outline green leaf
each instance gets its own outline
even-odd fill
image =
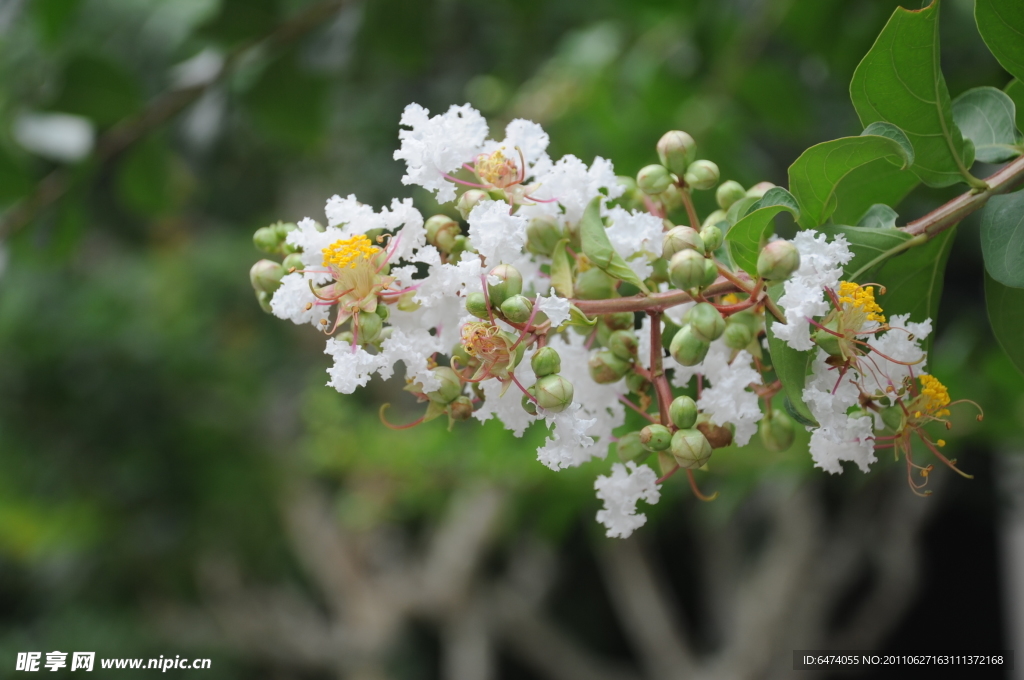
[[[167,213],[175,204],[175,184],[173,174],[173,156],[166,143],[160,137],[151,137],[134,146],[119,162],[116,178],[117,195],[124,206],[143,217],[155,217]]]
[[[898,217],[898,213],[886,204],[876,204],[871,206],[857,222],[856,226],[868,228],[883,229],[891,229],[895,228],[895,224]]]
[[[1012,194],[992,196],[982,212],[981,235],[982,250],[986,268],[989,274],[1001,284],[1015,288],[1024,288],[1024,191],[1017,191]]]
[[[570,304],[570,318],[567,323],[571,325],[586,328],[591,328],[595,326],[598,320],[596,316],[593,319],[588,317],[580,310],[574,304]]]
[[[952,102],[953,118],[965,137],[974,143],[976,160],[989,163],[1003,162],[1021,154],[1021,138],[1016,126],[1014,102],[1007,94],[993,87],[979,87],[966,91]]]
[[[1024,130],[1024,82],[1014,78],[1004,89],[1004,91],[1014,103],[1015,107],[1015,122],[1018,130]]]
[[[552,254],[552,262],[550,272],[552,286],[559,295],[568,299],[573,298],[573,280],[571,259],[566,249],[570,239],[563,239],[556,244]]]
[[[802,351],[794,349],[774,335],[773,326],[779,322],[770,314],[765,314],[766,332],[773,369],[782,384],[794,413],[814,425],[818,424],[804,402],[802,395],[808,371],[816,349]],[[776,302],[783,292],[783,285],[775,285],[768,288],[769,296]]]
[[[805,228],[815,227],[827,221],[837,207],[837,188],[851,172],[878,159],[887,159],[907,169],[913,162],[913,149],[906,137],[897,127],[884,123],[873,123],[864,135],[838,139],[815,145],[806,150],[789,168],[790,189],[800,202],[800,225]],[[867,134],[873,128],[873,134]],[[880,132],[889,133],[883,136]]]
[[[72,25],[82,0],[37,0],[29,6],[41,37],[44,43],[50,46],[57,45]]]
[[[143,101],[140,88],[134,77],[119,64],[104,58],[89,56],[79,56],[69,61],[62,75],[62,86],[56,99],[49,108],[87,117],[100,126],[109,126],[140,111]]]
[[[898,248],[912,237],[908,234],[897,229],[885,229],[836,225],[825,225],[819,230],[833,238],[835,234],[842,234],[849,243],[850,249],[854,256],[844,267],[844,279],[860,282],[872,281],[875,272],[882,263],[884,254]]]
[[[836,189],[837,207],[832,216],[832,221],[838,224],[849,224],[856,223],[872,205],[881,204],[892,206],[898,205],[909,192],[919,184],[917,176],[909,170],[902,170],[885,159],[878,159],[852,171]]]
[[[300,150],[311,150],[317,147],[326,135],[328,119],[328,84],[325,78],[312,75],[299,65],[299,60],[293,57],[278,59],[263,71],[256,83],[245,93],[243,100],[248,111],[260,128],[276,141]]]
[[[602,197],[598,196],[593,199],[585,210],[580,223],[581,247],[585,255],[600,269],[610,276],[633,285],[646,293],[650,292],[643,282],[614,249],[611,244],[600,215],[600,204]]]
[[[1018,0],[976,0],[975,9],[975,17],[979,32],[989,49],[1006,71],[1019,80],[1024,80],[1024,5]]]
[[[787,190],[775,186],[767,192],[764,197],[752,206],[752,210],[727,231],[725,238],[732,261],[753,277],[757,277],[757,256],[774,228],[773,218],[782,211],[789,211],[795,218],[799,218],[800,213],[796,199]]]
[[[1015,367],[1024,375],[1024,289],[1004,286],[986,273],[985,278],[985,292],[988,315],[994,336]]]
[[[949,94],[940,69],[938,30],[939,2],[935,0],[928,7],[915,11],[897,8],[872,47],[856,69],[850,86],[852,102],[864,126],[879,121],[893,123],[905,132],[915,151],[915,162],[911,170],[929,186],[941,187],[955,184],[969,176],[970,152],[953,120]]]
[[[727,212],[726,220],[730,226],[735,224],[747,214],[752,206],[757,203],[760,199],[756,197],[746,196],[732,204]]]

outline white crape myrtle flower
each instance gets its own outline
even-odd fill
[[[864,367],[861,385],[867,394],[885,393],[888,386],[899,389],[906,379],[926,373],[926,353],[921,347],[921,343],[930,335],[932,328],[931,320],[927,319],[921,323],[909,322],[909,314],[890,316],[889,323],[891,330],[881,333],[877,333],[867,338],[869,345],[876,350],[860,360],[860,364]]]
[[[581,414],[582,406],[575,401],[561,413],[552,413],[537,409],[551,428],[551,435],[537,451],[539,461],[547,467],[554,470],[580,466],[594,457],[600,457],[593,437],[588,434],[596,422],[596,418],[587,418]]]
[[[322,321],[328,319],[330,307],[325,305],[318,305],[319,300],[315,296],[310,288],[308,280],[301,273],[295,272],[284,276],[281,280],[281,285],[275,292],[270,302],[272,314],[280,319],[289,320],[296,324],[310,323],[317,328],[322,327]]]
[[[558,327],[570,319],[570,304],[568,299],[551,293],[549,296],[538,296],[537,301],[537,309],[547,315],[551,323],[552,330]]]
[[[488,141],[484,144],[483,153],[492,153],[499,150],[515,159],[518,165],[519,158],[516,149],[522,152],[526,167],[524,174],[527,179],[533,176],[533,168],[537,163],[542,162],[546,165],[550,163],[546,153],[550,140],[549,136],[538,123],[524,119],[515,119],[506,126],[506,137],[502,142]]]
[[[613,247],[642,280],[647,279],[653,272],[653,267],[650,263],[650,258],[656,258],[661,255],[664,235],[664,220],[647,212],[628,211],[618,206],[607,209],[607,218],[610,225],[606,230],[609,240]]]
[[[836,288],[843,273],[842,267],[852,259],[853,255],[844,236],[838,235],[829,243],[826,235],[810,230],[799,231],[793,241],[800,255],[800,267],[784,284],[784,292],[777,304],[785,312],[786,324],[774,324],[771,331],[791,347],[801,351],[811,349],[814,345],[810,336],[810,326],[808,318],[823,316],[831,309],[824,292],[825,287]]]
[[[534,183],[539,186],[530,194],[536,199],[557,201],[537,204],[523,214],[547,214],[559,217],[558,204],[564,209],[564,219],[571,224],[578,223],[591,200],[600,195],[613,199],[620,197],[625,189],[618,181],[611,162],[598,156],[589,167],[573,155],[567,155],[553,163],[545,163],[543,158],[534,168]]]
[[[400,148],[394,152],[394,160],[405,160],[408,169],[401,181],[407,185],[418,185],[435,192],[440,204],[455,200],[455,185],[444,176],[456,171],[465,163],[471,162],[482,150],[488,131],[488,124],[479,112],[467,104],[459,106],[453,105],[445,113],[431,117],[428,110],[418,104],[413,103],[406,106],[399,124],[411,129],[399,131]]]
[[[526,411],[522,406],[523,393],[516,388],[505,389],[499,380],[486,380],[478,384],[485,398],[482,406],[473,412],[473,417],[481,422],[485,422],[494,416],[517,437],[521,437],[525,431],[538,418]],[[524,388],[530,388],[537,379],[531,370],[522,370],[517,368],[517,378]],[[525,351],[519,366],[528,366],[536,349],[530,348]]]
[[[478,253],[484,257],[489,267],[493,267],[503,262],[509,262],[520,257],[526,240],[527,219],[517,214],[509,214],[509,207],[507,203],[494,201],[483,201],[474,207],[468,217],[470,241]]]
[[[823,350],[819,350],[812,366],[812,375],[808,377],[802,397],[818,424],[818,428],[808,428],[811,432],[810,452],[816,467],[833,474],[842,473],[841,461],[853,461],[864,472],[868,472],[870,464],[876,461],[874,453],[874,420],[870,417],[850,417],[847,412],[859,403],[860,390],[856,383],[856,372],[851,370],[841,377],[826,361],[829,355]]]
[[[330,338],[327,342],[325,353],[334,356],[334,365],[327,371],[330,377],[327,385],[333,387],[339,392],[345,394],[352,394],[357,387],[363,387],[368,383],[372,375],[383,367],[385,360],[383,356],[371,354],[364,349],[351,343],[341,342],[334,338]]]
[[[625,464],[617,463],[613,465],[610,477],[602,475],[595,480],[596,496],[604,502],[604,507],[596,514],[596,519],[607,528],[606,536],[614,538],[627,538],[632,532],[646,523],[646,514],[636,512],[636,504],[641,499],[650,504],[656,504],[660,499],[660,490],[657,484],[657,475],[650,467],[630,461]]]

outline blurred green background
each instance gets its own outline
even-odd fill
[[[374,207],[411,194],[427,216],[436,208],[429,195],[402,185],[403,165],[392,160],[401,109],[415,101],[437,112],[468,100],[501,128],[513,117],[533,118],[551,134],[551,154],[610,158],[625,176],[654,160],[654,143],[666,129],[687,129],[728,180],[786,182],[786,167],[807,145],[860,131],[846,88],[852,72],[897,3],[877,0],[372,0],[318,3],[295,0],[6,0],[0,6],[0,454],[0,675],[7,677],[18,651],[96,651],[99,657],[203,656],[213,658],[212,670],[168,672],[212,678],[431,678],[664,677],[635,633],[655,621],[630,618],[632,595],[613,586],[633,559],[601,536],[592,482],[612,461],[554,474],[535,461],[538,429],[518,441],[493,424],[460,423],[452,436],[441,422],[397,433],[379,424],[375,407],[387,400],[407,409],[394,384],[370,386],[368,399],[343,397],[326,387],[321,336],[262,314],[247,280],[254,229],[279,219],[320,218],[327,196],[353,193]],[[636,539],[671,596],[666,608],[690,631],[688,648],[702,658],[730,658],[737,598],[773,606],[756,578],[768,579],[772,549],[821,557],[838,536],[856,548],[856,567],[828,591],[819,629],[842,630],[881,586],[889,587],[890,609],[852,638],[875,647],[997,648],[1005,643],[997,556],[999,452],[1021,446],[1024,380],[995,348],[984,319],[976,219],[960,226],[932,362],[953,395],[982,403],[985,423],[962,413],[950,445],[976,480],[948,479],[924,511],[906,488],[903,467],[883,458],[871,474],[826,479],[799,446],[785,454],[722,452],[703,484],[722,498],[702,506],[682,483],[671,484]],[[429,552],[468,488],[499,501],[473,567],[458,579],[465,592],[446,605],[391,608],[397,624],[372,627],[384,614],[359,617],[360,576],[334,594],[326,535],[341,536],[344,549],[385,593],[389,572],[412,584],[418,555]],[[970,0],[948,0],[943,7],[943,64],[951,93],[1008,80],[976,34]],[[573,656],[492,621],[492,592],[526,579],[518,594],[584,654],[615,663],[560,671],[541,659]],[[26,142],[25,121],[55,111],[89,120],[97,139],[93,152],[69,161]],[[898,208],[903,222],[957,193],[919,189]],[[773,676],[796,643],[778,639],[756,678]],[[901,561],[911,578],[887,582],[886,556]],[[782,540],[791,530],[819,537],[809,549]],[[914,555],[872,554],[872,546],[912,546]],[[338,620],[374,639],[349,644]],[[483,676],[460,652],[484,649]],[[41,187],[54,189],[29,212],[19,213]],[[491,632],[484,644],[466,643],[475,627]],[[733,530],[734,555],[715,543]],[[973,625],[954,634],[947,623],[965,618]],[[464,549],[456,540],[437,548],[442,555]],[[143,677],[155,671],[117,671],[115,677]],[[697,207],[707,215],[713,198],[702,194]],[[842,523],[863,516],[862,531]]]

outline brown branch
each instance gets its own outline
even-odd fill
[[[196,101],[211,88],[222,81],[236,69],[245,56],[257,48],[266,53],[286,46],[319,25],[342,7],[349,0],[325,0],[277,27],[265,36],[241,45],[228,54],[219,72],[205,82],[188,87],[167,91],[158,96],[138,115],[120,122],[103,134],[97,142],[93,158],[101,163],[107,162],[176,116]],[[73,168],[60,167],[52,171],[38,182],[32,193],[7,211],[0,220],[0,240],[6,239],[31,222],[40,211],[62,198],[72,187],[76,178]]]
[[[655,311],[663,311],[668,308],[693,301],[693,297],[683,291],[674,290],[661,293],[655,293],[647,296],[641,295],[611,299],[591,300],[583,300],[575,299],[571,301],[578,309],[589,316],[618,312]],[[727,281],[719,281],[704,289],[702,294],[709,297],[734,292],[741,292],[736,285]]]
[[[651,380],[654,385],[658,399],[661,424],[667,427],[670,425],[669,406],[672,400],[672,393],[663,369],[663,352],[661,330],[661,324],[662,312],[658,311],[649,312],[651,323],[650,370]]]

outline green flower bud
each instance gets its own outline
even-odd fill
[[[774,409],[770,416],[763,417],[759,424],[759,436],[764,446],[769,450],[775,452],[785,451],[792,445],[795,437],[795,427],[793,419],[781,409]]]
[[[644,448],[650,451],[661,451],[669,448],[672,441],[672,432],[665,426],[658,424],[652,424],[643,428],[640,432],[639,439]]]
[[[289,232],[297,229],[297,225],[293,223],[277,222],[276,224],[272,225],[280,241],[284,242]]]
[[[730,348],[736,350],[741,350],[746,348],[753,339],[753,334],[749,327],[742,323],[737,323],[729,322],[726,326],[724,334],[724,342]]]
[[[647,454],[647,451],[640,442],[640,432],[629,432],[618,440],[616,444],[616,451],[619,458],[622,462],[627,462],[641,457]]]
[[[559,373],[561,369],[560,357],[557,351],[550,346],[546,346],[537,351],[533,356],[531,360],[531,366],[536,376],[539,378],[549,375]]]
[[[483,200],[491,200],[486,191],[475,189],[470,189],[463,193],[457,202],[456,207],[463,220],[468,220],[469,215],[473,208]]]
[[[608,349],[619,358],[628,361],[634,361],[637,355],[638,349],[638,339],[634,331],[630,330],[618,330],[610,334],[607,345]]]
[[[457,399],[462,393],[463,388],[462,383],[455,371],[448,367],[440,366],[431,370],[431,372],[440,382],[440,387],[436,390],[427,393],[427,396],[430,401],[443,405],[447,405]]]
[[[552,217],[542,216],[531,219],[527,227],[527,238],[526,247],[529,252],[540,255],[551,256],[558,241],[563,238],[563,233],[557,222]]]
[[[599,318],[612,330],[634,330],[635,318],[633,312],[618,312],[603,315]]]
[[[490,318],[488,311],[486,298],[482,292],[473,292],[466,295],[466,308],[467,312],[480,319],[487,320]]]
[[[669,279],[673,286],[682,290],[688,290],[695,287],[701,286],[704,280],[706,271],[705,258],[702,252],[698,252],[694,250],[684,250],[674,254],[669,263]]]
[[[759,254],[757,262],[757,270],[759,275],[768,281],[782,281],[789,278],[800,266],[800,257],[797,248],[791,241],[783,240],[778,240],[765,245]]]
[[[677,175],[682,175],[695,158],[696,154],[696,143],[690,135],[683,131],[673,130],[664,134],[658,142],[656,148],[661,164]]]
[[[716,200],[721,209],[725,211],[734,203],[745,196],[746,192],[742,186],[737,181],[729,180],[720,185],[716,192]]]
[[[301,258],[301,255],[297,253],[291,253],[284,258],[282,265],[286,273],[290,273],[294,270],[295,271],[303,270],[305,266]]]
[[[508,320],[514,323],[522,323],[527,321],[531,315],[533,308],[533,301],[522,295],[515,295],[505,300],[500,306],[501,314]]]
[[[720,176],[719,168],[716,164],[708,160],[696,160],[688,166],[684,175],[684,180],[689,187],[698,190],[706,190],[712,188],[718,183]]]
[[[684,395],[675,398],[671,403],[669,409],[669,415],[671,420],[676,427],[682,429],[689,429],[694,427],[698,416],[698,409],[694,400],[688,396]]]
[[[657,199],[662,203],[667,212],[671,212],[676,210],[681,207],[683,203],[682,196],[682,189],[675,183],[679,181],[677,176],[673,174],[671,176],[672,185],[671,183],[666,190],[656,195]]]
[[[719,338],[725,331],[726,323],[720,312],[710,303],[702,302],[690,309],[687,316],[689,323],[698,337],[709,343]]]
[[[698,418],[696,429],[700,431],[708,441],[713,449],[721,448],[729,446],[732,442],[735,430],[735,426],[729,422],[724,426],[720,426],[711,422],[710,418],[707,414],[701,413]]]
[[[705,244],[699,233],[693,228],[686,226],[676,226],[663,235],[663,244],[662,257],[669,259],[675,254],[684,250],[695,250],[702,254],[705,252]]]
[[[599,319],[596,325],[596,340],[600,346],[607,347],[612,331],[607,325],[603,319]]]
[[[576,297],[587,300],[606,299],[613,297],[615,280],[596,267],[592,267],[586,271],[580,273],[574,286]]]
[[[756,184],[746,191],[746,196],[761,199],[767,192],[767,191],[776,186],[770,182],[761,182]]]
[[[554,413],[562,412],[572,403],[574,391],[573,384],[559,374],[552,374],[539,378],[533,388],[539,406],[545,410]]]
[[[272,309],[270,303],[272,295],[264,291],[255,291],[256,297],[261,309],[267,313],[272,313]]]
[[[528,414],[536,416],[538,413],[537,406],[533,399],[526,395],[523,395],[521,402],[523,408]],[[535,395],[533,385],[526,390],[529,395]]]
[[[268,226],[257,229],[253,236],[253,242],[256,248],[267,253],[274,253],[278,252],[281,241],[274,226]]]
[[[671,453],[678,465],[686,469],[697,469],[706,464],[712,455],[712,447],[703,433],[696,429],[680,429],[673,434],[671,442]]]
[[[473,252],[471,244],[467,236],[460,234],[454,238],[454,245],[449,254],[449,262],[457,262],[460,258],[462,253],[468,251]]]
[[[458,342],[453,348],[450,354],[457,367],[460,369],[467,367],[475,367],[479,363],[477,359],[468,354],[463,346]]]
[[[390,316],[390,308],[385,304],[378,303],[374,311],[383,321],[387,321]]]
[[[464,421],[472,417],[473,409],[472,400],[468,397],[464,395],[458,397],[448,405],[448,413],[451,419],[457,421]]]
[[[625,176],[617,176],[617,180],[624,190],[622,196],[618,199],[618,203],[627,210],[644,210],[644,193],[640,191],[634,178]]]
[[[626,384],[629,390],[635,394],[639,394],[647,392],[650,382],[640,374],[635,372],[632,372],[626,375]]]
[[[345,345],[351,345],[353,341],[354,337],[352,331],[344,331],[334,336],[338,343]]]
[[[701,284],[702,287],[707,287],[714,283],[717,279],[719,275],[716,263],[711,258],[707,258],[704,262],[705,267],[704,270],[704,277]]]
[[[705,249],[705,253],[710,256],[714,252],[720,248],[724,241],[724,236],[721,229],[717,226],[713,224],[707,224],[700,230],[700,236],[704,243]]]
[[[693,366],[699,364],[707,355],[710,345],[697,335],[690,324],[685,324],[674,336],[669,348],[670,353],[677,362],[685,366]]]
[[[637,184],[641,191],[649,195],[656,195],[666,191],[673,182],[670,172],[664,166],[655,164],[646,166],[640,170],[637,176]]]
[[[902,408],[898,406],[890,406],[881,410],[881,417],[886,426],[892,430],[898,432],[904,429],[905,421],[905,414]]]
[[[716,226],[722,222],[728,222],[728,217],[726,212],[722,210],[715,210],[707,216],[702,224],[702,227],[711,226]]]
[[[602,350],[595,354],[588,362],[589,371],[593,380],[600,384],[614,383],[620,379],[632,368],[632,363],[621,359],[608,350]]]
[[[280,286],[281,280],[285,274],[285,270],[280,263],[270,260],[264,259],[255,263],[250,270],[250,280],[253,287],[257,292],[265,292],[271,295]]]
[[[383,322],[380,316],[372,312],[359,312],[357,317],[353,321],[353,331],[356,335],[357,344],[363,345],[374,342],[379,339],[383,326]]]
[[[513,266],[506,264],[500,264],[489,272],[487,286],[491,307],[500,307],[504,301],[522,292],[522,286],[523,282],[521,274]],[[493,277],[497,277],[500,281],[495,285],[488,281]]]
[[[447,215],[440,214],[430,217],[425,223],[427,243],[434,246],[443,253],[449,253],[455,248],[455,238],[461,234],[461,229],[458,223]]]
[[[757,315],[752,311],[748,309],[733,314],[729,317],[728,322],[730,324],[741,324],[748,327],[752,334],[756,334],[759,329],[759,321]]]

